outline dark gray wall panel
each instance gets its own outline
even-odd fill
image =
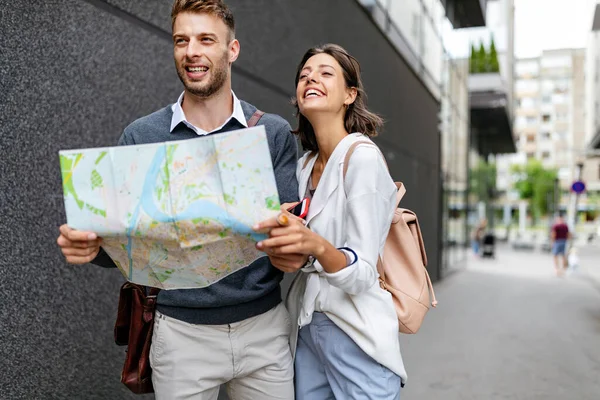
[[[65,221],[57,153],[59,149],[113,145],[126,124],[175,100],[182,89],[173,67],[170,33],[170,1],[78,0],[55,0],[39,2],[0,0],[0,249],[0,387],[0,399],[66,398],[83,399],[133,399],[118,381],[124,351],[111,341],[119,285],[123,282],[119,273],[90,266],[66,266],[55,243],[57,227]],[[239,96],[267,111],[278,113],[294,124],[293,110],[288,101],[292,92],[295,67],[304,51],[313,44],[330,41],[342,44],[361,61],[371,107],[387,119],[386,128],[378,140],[387,157],[394,177],[404,181],[409,191],[403,205],[415,209],[419,215],[428,250],[433,279],[438,267],[439,139],[437,131],[437,103],[354,1],[231,0],[238,19],[238,36],[242,44],[242,55],[234,71],[234,89]]]
[[[66,266],[56,245],[57,227],[65,221],[57,151],[62,148],[114,144],[124,126],[133,119],[156,109],[180,93],[179,82],[173,71],[171,58],[154,56],[171,52],[170,44],[84,2],[67,0],[48,2],[3,2],[1,49],[3,76],[0,140],[0,157],[2,168],[0,189],[0,340],[0,399],[49,399],[53,398],[108,399],[132,398],[118,380],[124,352],[111,341],[118,291],[122,278],[118,271],[107,271],[91,266]]]

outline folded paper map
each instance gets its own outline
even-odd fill
[[[264,238],[250,228],[257,222],[278,214],[280,204],[264,127],[260,126],[187,140],[151,144],[80,150],[59,151],[67,224],[74,229],[94,232],[103,238],[103,247],[127,279],[135,283],[166,289],[199,288],[207,286],[246,266],[265,254],[255,250],[255,242]]]

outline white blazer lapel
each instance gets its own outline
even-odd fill
[[[326,165],[310,204],[307,219],[307,224],[321,212],[325,206],[329,198],[339,186],[341,177],[341,169],[344,157],[349,147],[356,139],[355,135],[351,134],[338,143]],[[317,156],[313,158],[302,172],[301,177],[301,194],[305,193]]]
[[[326,165],[310,204],[307,219],[307,224],[322,211],[326,204],[328,199],[338,186],[339,182],[338,177],[339,173],[339,164],[336,160],[330,159]],[[312,166],[307,175],[310,177]],[[308,177],[307,182],[308,184]]]

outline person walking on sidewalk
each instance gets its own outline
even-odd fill
[[[487,219],[483,218],[479,222],[473,231],[471,236],[472,251],[475,256],[479,256],[480,252],[481,244],[486,230],[487,224]]]
[[[552,251],[556,273],[560,276],[564,273],[568,266],[566,251],[567,242],[571,236],[568,225],[565,222],[562,215],[558,215],[553,226],[551,228],[551,234],[550,232],[551,239]]]
[[[295,353],[296,400],[346,399],[397,400],[406,377],[399,344],[399,323],[391,296],[378,283],[377,263],[385,242],[396,207],[397,188],[392,179],[380,150],[369,138],[376,135],[382,120],[367,109],[357,60],[338,45],[329,44],[307,50],[298,68],[295,82],[299,124],[297,132],[305,149],[310,151],[298,162],[299,197],[312,197],[307,218],[309,228],[285,212],[284,227],[276,217],[259,224],[256,229],[271,229],[270,238],[256,244],[258,248],[272,254],[305,254],[311,256],[312,265],[304,267],[293,283],[286,301],[295,328],[290,340]],[[349,147],[358,142],[345,172],[344,160]]]
[[[281,300],[280,282],[283,276],[282,269],[298,267],[305,264],[307,257],[302,255],[271,255],[257,259],[248,266],[205,288],[161,291],[157,299],[157,308],[150,355],[154,390],[158,400],[195,399],[217,399],[220,384],[226,384],[230,399],[293,399],[293,362],[289,344],[290,318]],[[175,103],[135,121],[124,130],[118,145],[130,145],[188,139],[244,128],[257,109],[252,105],[238,99],[231,89],[231,65],[239,57],[240,45],[235,36],[234,15],[221,0],[176,0],[172,9],[172,23],[175,66],[185,89]],[[288,123],[278,115],[266,114],[258,122],[265,127],[281,203],[298,200],[296,175],[297,146]],[[81,264],[90,262],[103,267],[115,267],[114,263],[101,247],[102,240],[94,232],[81,232],[62,225],[58,242],[68,263]]]

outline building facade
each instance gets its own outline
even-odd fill
[[[65,221],[58,153],[60,149],[113,146],[124,128],[134,120],[175,101],[183,89],[173,67],[170,13],[171,1],[67,0],[37,3],[33,13],[29,1],[18,0],[3,4],[2,36],[13,39],[0,42],[0,64],[3,101],[0,110],[0,155],[2,170],[0,185],[0,271],[3,277],[0,295],[0,323],[1,398],[86,398],[119,399],[134,398],[118,380],[125,350],[113,344],[112,334],[120,284],[124,281],[118,270],[108,271],[91,266],[67,266],[56,245],[57,228]],[[443,271],[443,244],[446,240],[442,224],[444,203],[443,186],[459,193],[465,186],[464,167],[452,163],[452,146],[464,142],[467,120],[464,97],[454,97],[467,84],[456,76],[462,69],[451,65],[444,56],[441,27],[448,22],[444,5],[454,6],[453,21],[458,26],[482,24],[482,0],[455,1],[419,0],[405,2],[332,0],[320,1],[228,0],[237,18],[237,34],[243,49],[233,68],[233,87],[238,96],[264,110],[279,114],[296,126],[290,101],[297,64],[308,47],[327,42],[339,43],[360,60],[370,107],[386,119],[385,129],[376,140],[386,156],[393,178],[405,182],[408,192],[402,205],[417,212],[427,249],[431,279],[439,279]],[[441,138],[440,109],[444,107],[444,142]],[[442,152],[447,155],[442,172]],[[471,19],[468,9],[477,11]]]
[[[560,187],[562,191],[560,208],[569,214],[569,220],[573,223],[576,205],[579,212],[586,212],[592,205],[588,204],[587,196],[581,196],[575,205],[575,195],[569,191],[574,180],[584,179],[589,190],[595,191],[600,183],[600,179],[597,160],[586,158],[586,146],[588,142],[590,119],[594,118],[589,106],[594,102],[589,98],[594,96],[593,75],[586,71],[586,49],[558,49],[543,51],[540,57],[519,59],[516,64],[516,88],[515,105],[516,109],[515,134],[518,139],[518,148],[519,154],[511,159],[511,164],[523,164],[532,159],[540,160],[546,168],[557,168]],[[510,171],[502,171],[509,177]]]
[[[438,103],[439,113],[437,120],[440,137],[440,172],[439,177],[441,218],[439,222],[440,240],[440,277],[454,267],[464,265],[466,254],[465,245],[468,241],[468,233],[466,208],[468,185],[468,171],[467,156],[469,144],[469,131],[468,64],[461,60],[456,60],[447,49],[449,37],[456,32],[455,28],[485,25],[485,12],[487,2],[478,0],[461,1],[411,0],[401,2],[382,0],[359,0],[373,16],[373,21],[377,24],[428,90],[432,97]]]

